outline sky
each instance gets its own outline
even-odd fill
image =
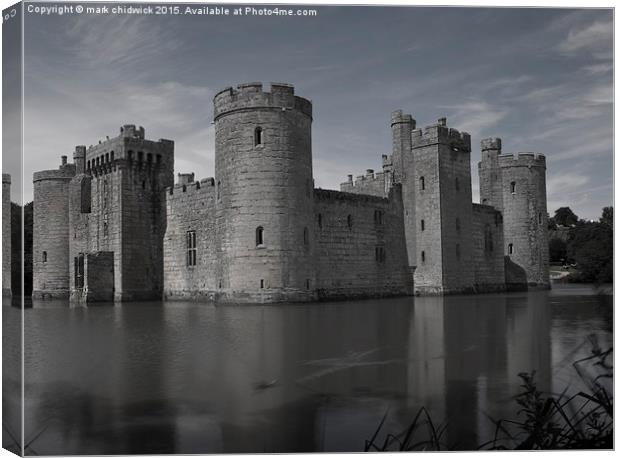
[[[123,123],[145,126],[147,139],[169,138],[175,141],[175,173],[195,172],[198,179],[214,175],[214,134],[212,122],[212,97],[218,90],[248,81],[293,83],[297,95],[313,100],[313,170],[316,187],[338,189],[348,174],[360,175],[368,168],[381,169],[381,154],[391,153],[390,113],[398,108],[412,114],[421,128],[445,116],[450,126],[472,135],[472,181],[474,201],[479,201],[477,165],[481,138],[502,137],[504,153],[535,152],[546,154],[548,206],[551,215],[559,206],[570,206],[580,218],[599,219],[602,207],[613,204],[613,17],[611,9],[442,8],[436,7],[316,7],[317,17],[257,17],[94,15],[50,15],[26,14],[24,56],[25,202],[32,198],[31,178],[33,171],[58,167],[61,154],[71,155],[76,144],[92,145],[108,136],[117,136]]]

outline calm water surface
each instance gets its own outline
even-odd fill
[[[73,308],[63,302],[36,302],[25,313],[25,439],[35,454],[87,454],[360,451],[371,437],[385,413],[389,412],[384,432],[398,433],[407,426],[420,407],[426,406],[435,422],[448,424],[443,440],[451,449],[470,449],[493,437],[494,427],[487,417],[513,418],[517,410],[513,397],[519,390],[519,372],[536,370],[540,389],[557,392],[582,388],[570,363],[590,352],[587,336],[594,333],[603,346],[612,344],[612,296],[595,296],[589,287],[565,288],[552,291],[438,298],[407,298],[299,305],[255,306],[219,306],[186,302],[103,305]],[[5,362],[5,419],[17,411],[19,405],[6,394],[18,382]],[[4,304],[4,323],[18,322],[20,310]],[[19,334],[5,331],[5,346],[18,345]]]

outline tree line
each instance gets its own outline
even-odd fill
[[[576,272],[570,274],[568,280],[573,282],[602,283],[613,283],[613,207],[603,207],[601,216],[598,221],[588,221],[580,218],[568,207],[562,207],[556,210],[554,216],[549,218],[549,250],[550,262],[573,266]]]

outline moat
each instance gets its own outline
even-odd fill
[[[36,454],[87,454],[362,451],[386,412],[390,411],[383,431],[397,433],[406,427],[421,406],[426,406],[435,422],[448,424],[444,439],[454,449],[471,449],[492,437],[495,426],[486,418],[513,418],[518,409],[512,397],[519,391],[518,373],[535,370],[541,388],[552,392],[581,389],[571,363],[590,352],[587,336],[594,333],[604,349],[612,344],[612,296],[595,295],[587,286],[568,286],[549,291],[468,296],[404,298],[296,305],[220,306],[187,302],[130,303],[71,308],[67,302],[36,302],[25,311],[25,440]],[[20,345],[17,332],[7,332],[7,323],[18,323],[20,309],[4,303],[5,349]],[[19,384],[11,374],[13,364],[5,363],[5,396]],[[5,398],[5,416],[18,410],[18,404]],[[4,445],[11,441],[4,432]]]

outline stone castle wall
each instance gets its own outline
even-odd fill
[[[311,140],[312,107],[309,101],[295,95],[292,86],[272,83],[270,92],[266,92],[260,83],[249,83],[217,93],[214,100],[215,144],[217,264],[219,281],[223,284],[217,295],[220,301],[243,302],[269,302],[314,300],[313,239],[312,226],[312,163]]]
[[[66,163],[66,156],[63,156],[59,169],[36,172],[33,177],[34,193],[33,218],[33,298],[69,298],[69,215],[68,211],[69,203],[69,184],[75,173],[75,165]]]
[[[218,290],[217,259],[215,233],[215,201],[216,195],[214,178],[209,178],[199,181],[188,182],[168,188],[165,192],[166,203],[167,225],[164,241],[164,299],[215,299]],[[196,265],[188,265],[188,232],[196,233]]]
[[[376,173],[371,169],[367,169],[366,174],[358,176],[353,182],[353,176],[349,175],[348,180],[340,185],[340,191],[349,193],[371,195],[381,197],[387,197],[388,194],[391,187],[390,173],[385,171]]]
[[[409,270],[405,243],[401,193],[399,185],[392,189],[389,198],[383,198],[367,195],[358,195],[334,191],[314,190],[315,202],[314,208],[315,218],[313,229],[316,242],[315,259],[318,295],[319,299],[343,299],[357,297],[379,297],[412,294],[412,277]]]
[[[473,272],[468,267],[471,257],[472,218],[471,211],[470,135],[446,127],[443,119],[437,124],[421,129],[414,130],[412,134],[413,161],[415,165],[413,180],[416,185],[415,199],[416,229],[416,241],[418,252],[418,263],[415,273],[414,286],[416,294],[442,294],[471,291],[473,287]]]
[[[471,263],[474,275],[474,286],[476,292],[502,291],[506,289],[505,285],[504,254],[503,250],[504,244],[504,230],[502,214],[493,207],[474,203],[472,207],[472,254]]]
[[[549,279],[548,237],[546,197],[546,163],[545,156],[531,153],[520,153],[516,156],[507,153],[498,157],[502,181],[505,255],[509,258],[509,262],[524,270],[528,287],[537,287],[548,288],[550,284]],[[508,283],[517,283],[521,281],[519,276],[507,279]],[[509,271],[514,272],[519,270],[514,268]]]
[[[10,195],[11,187],[11,176],[8,174],[2,174],[2,257],[2,296],[11,296],[11,199]]]

